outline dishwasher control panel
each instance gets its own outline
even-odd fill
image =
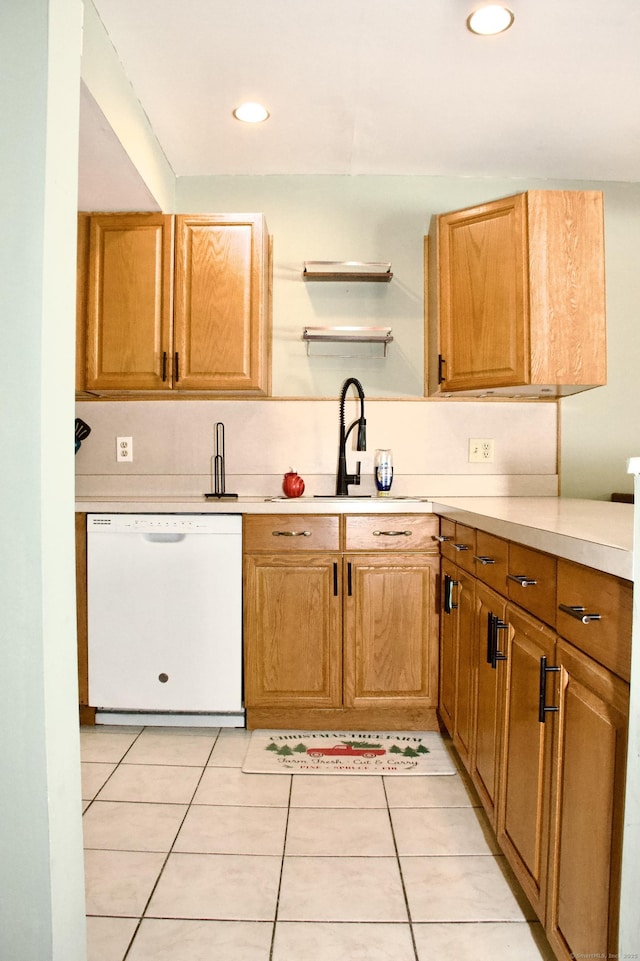
[[[149,533],[183,533],[196,534],[200,533],[233,534],[240,532],[242,523],[240,514],[87,514],[87,531],[91,533],[110,532]]]

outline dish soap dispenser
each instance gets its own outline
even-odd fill
[[[374,465],[375,472],[374,475],[378,496],[387,496],[391,489],[393,477],[393,464],[392,451],[389,449],[377,449],[375,454]]]

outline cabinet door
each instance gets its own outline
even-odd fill
[[[500,596],[477,581],[475,591],[477,676],[476,689],[476,718],[474,747],[470,771],[474,785],[492,824],[495,829],[499,770],[500,749],[502,741],[504,676],[507,640],[505,622],[506,603]]]
[[[476,693],[477,655],[475,621],[475,579],[461,570],[458,577],[459,585],[457,595],[457,627],[456,638],[457,648],[455,682],[455,703],[452,739],[460,757],[466,768],[470,770],[475,724],[475,703]]]
[[[458,629],[458,597],[460,586],[460,570],[443,557],[441,564],[440,595],[440,645],[439,668],[439,701],[438,710],[440,718],[450,735],[453,734],[454,724],[458,645],[457,641]]]
[[[549,814],[549,798],[553,736],[553,713],[544,713],[544,722],[540,721],[541,672],[546,658],[548,666],[554,666],[555,635],[542,624],[512,605],[507,605],[506,617],[509,624],[506,669],[505,722],[499,795],[498,826],[498,841],[539,918],[544,922]],[[546,705],[556,707],[557,673],[550,673],[545,680]]]
[[[438,217],[439,299],[439,342],[442,359],[441,386],[442,391],[517,385],[528,382],[528,333],[525,194]]]
[[[339,554],[297,553],[244,555],[244,623],[245,701],[247,707],[335,707],[342,703],[341,611]]]
[[[388,554],[345,555],[344,656],[344,703],[346,707],[385,705],[392,703],[399,707],[437,707],[438,643],[436,587],[439,557],[420,554]]]
[[[172,217],[158,214],[92,215],[89,234],[86,348],[86,389],[91,390],[132,390],[143,389],[168,390],[171,386],[170,376],[173,249]]]
[[[176,253],[174,331],[175,343],[174,372],[175,385],[178,389],[239,391],[263,394],[267,392],[268,313],[267,296],[268,237],[262,215],[176,216]]]
[[[551,827],[550,879],[546,927],[550,942],[558,958],[593,957],[617,957],[621,847],[629,690],[627,684],[568,643],[560,640],[557,646],[557,662],[560,669],[560,692]]]

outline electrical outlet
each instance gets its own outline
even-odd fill
[[[133,462],[133,454],[132,437],[116,437],[117,457],[117,462]]]
[[[494,439],[485,439],[469,438],[469,452],[468,459],[470,463],[491,463],[494,459]]]

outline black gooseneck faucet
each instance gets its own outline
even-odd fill
[[[340,424],[338,464],[336,486],[336,496],[348,496],[348,484],[360,485],[360,462],[357,462],[356,474],[348,474],[346,462],[346,445],[349,435],[357,424],[358,428],[357,443],[356,447],[357,451],[366,451],[366,422],[364,414],[364,404],[365,396],[361,383],[356,378],[350,377],[343,383],[340,395]],[[347,392],[350,386],[355,387],[360,401],[360,415],[345,431],[345,400]]]

